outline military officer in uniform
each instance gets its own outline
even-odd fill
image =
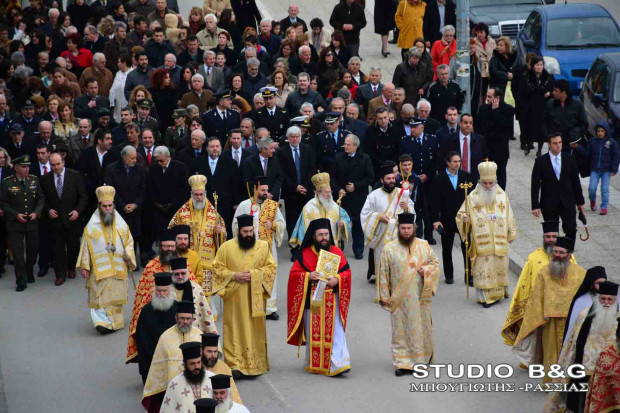
[[[38,220],[43,209],[45,200],[38,178],[29,174],[30,162],[30,155],[23,155],[13,160],[15,174],[4,179],[0,185],[0,207],[5,212],[8,238],[12,248],[17,285],[16,291],[20,292],[26,290],[27,283],[34,283],[33,268],[36,261],[38,249]],[[26,247],[26,259],[24,255],[24,239]]]
[[[316,135],[311,132],[313,132],[312,127],[311,118],[308,116],[298,116],[290,119],[290,126],[295,126],[299,127],[302,133],[301,139],[301,143],[304,143],[310,146],[314,152],[316,145]],[[280,139],[280,146],[287,142],[286,135]],[[320,127],[323,127],[322,123]]]
[[[317,134],[315,139],[316,141],[317,166],[319,171],[331,171],[337,153],[344,152],[344,143],[345,139],[351,132],[341,127],[339,122],[341,114],[337,112],[327,112],[324,117],[324,122],[326,126],[326,130]]]
[[[177,151],[188,145],[190,139],[189,128],[186,124],[186,109],[174,109],[172,117],[174,124],[168,127],[165,133],[163,144],[168,147],[172,155]]]
[[[277,89],[274,87],[266,87],[259,89],[265,102],[265,106],[257,111],[255,115],[255,120],[256,128],[265,127],[270,133],[270,137],[276,142],[283,136],[284,136],[288,128],[290,119],[287,111],[277,106],[276,105],[276,98],[275,100]]]
[[[219,138],[222,148],[225,146],[229,131],[240,127],[241,119],[239,113],[231,109],[232,101],[232,95],[230,90],[224,90],[214,94],[217,101],[215,108],[205,113],[201,116],[207,137],[217,136]]]
[[[155,141],[156,145],[161,145],[161,138],[159,130],[159,124],[156,118],[151,116],[151,112],[154,104],[150,99],[146,98],[138,101],[137,108],[138,113],[137,113],[135,121],[138,125],[141,132],[145,129],[149,129],[155,133]]]

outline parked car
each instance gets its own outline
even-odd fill
[[[519,31],[523,26],[531,11],[538,6],[555,3],[556,0],[470,0],[470,26],[473,35],[473,27],[478,23],[482,22],[489,26],[489,34],[494,38],[501,36],[507,36],[511,38],[514,46]]]
[[[595,135],[594,127],[599,121],[606,120],[612,125],[612,134],[618,141],[620,134],[620,53],[603,53],[595,60],[587,74],[580,96],[588,117],[590,134]]]
[[[587,72],[590,67],[599,54],[620,51],[620,28],[612,16],[604,7],[594,4],[561,4],[534,8],[523,28],[519,33],[516,46],[519,62],[524,63],[526,54],[531,52],[543,57],[547,71],[557,79],[565,79],[569,82],[571,91],[574,95],[578,95]]]

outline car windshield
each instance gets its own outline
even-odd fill
[[[589,17],[587,18],[578,18],[551,20],[547,22],[547,47],[568,49],[577,48],[620,47],[620,34],[614,21],[608,17]]]
[[[498,6],[510,5],[531,4],[537,4],[535,5],[543,4],[541,0],[470,0],[470,7]]]
[[[620,102],[620,72],[617,72],[616,75],[615,83],[614,96],[614,102]]]

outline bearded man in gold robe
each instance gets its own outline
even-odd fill
[[[471,270],[476,294],[477,302],[487,308],[508,296],[508,245],[517,237],[517,225],[507,195],[497,183],[496,173],[497,165],[493,162],[486,161],[479,163],[478,168],[480,179],[478,185],[469,195],[457,213],[456,222],[461,238],[465,239],[469,234],[471,241],[469,247],[469,255],[471,262]]]
[[[383,309],[391,312],[392,336],[392,353],[396,377],[412,373],[414,365],[431,363],[434,354],[433,330],[430,303],[438,285],[440,272],[439,261],[427,241],[416,238],[415,213],[400,213],[398,217],[398,239],[390,241],[383,249],[380,259],[378,278],[378,300]]]
[[[543,364],[547,373],[551,364],[556,364],[562,347],[564,331],[572,298],[582,283],[586,273],[584,269],[569,260],[574,247],[574,241],[565,237],[558,237],[554,249],[554,256],[547,266],[540,271],[531,290],[527,306],[519,332],[512,350],[519,359],[521,363],[527,366],[531,364]],[[545,375],[544,382],[549,382],[550,378]]]
[[[88,292],[88,305],[91,310],[91,316],[96,330],[102,334],[106,334],[124,328],[124,320],[122,306],[127,303],[128,295],[128,272],[136,268],[136,262],[132,237],[128,226],[115,209],[114,205],[115,189],[111,186],[103,186],[96,189],[96,194],[98,201],[98,207],[90,219],[84,230],[76,266],[81,272],[81,276],[87,280],[86,285]]]
[[[277,264],[273,258],[267,242],[255,238],[253,217],[249,215],[241,215],[236,218],[239,230],[238,237],[225,242],[218,251],[213,264],[213,292],[219,295],[224,303],[223,334],[223,347],[225,360],[231,369],[234,377],[262,375],[269,370],[266,330],[266,301],[272,290],[277,268]]]

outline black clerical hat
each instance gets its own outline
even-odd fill
[[[596,266],[587,270],[584,279],[584,281],[587,277],[587,279],[592,280],[592,283],[597,280],[602,278],[607,279],[607,276],[605,268],[601,266]]]
[[[169,241],[175,241],[176,237],[176,233],[174,230],[170,229],[164,229],[159,231],[158,237],[160,242]]]
[[[379,173],[379,178],[382,178],[389,174],[393,174],[394,172],[394,166],[392,165],[384,165],[380,168]]]
[[[398,224],[414,224],[415,222],[416,215],[412,213],[408,212],[404,212],[400,214],[398,214]]]
[[[177,225],[179,226],[175,226],[174,229],[176,231],[176,235],[183,234],[190,236],[190,226],[188,225]]]
[[[253,185],[258,186],[256,187],[263,185],[269,185],[267,176],[262,175],[260,176],[255,176],[252,180]]]
[[[618,284],[614,283],[610,281],[605,281],[598,284],[599,288],[599,292],[598,290],[599,295],[608,295],[617,296],[618,292]]]
[[[196,413],[214,413],[217,405],[219,404],[216,400],[209,398],[201,398],[203,399],[198,399],[194,401],[194,404],[196,408]]]
[[[167,286],[172,284],[172,274],[168,272],[160,272],[155,274],[154,275],[155,281],[155,285],[158,286]]]
[[[559,232],[559,221],[546,221],[541,223],[543,228],[543,233],[558,232]]]
[[[254,219],[252,215],[246,214],[242,214],[244,215],[239,215],[237,218],[238,227],[240,228],[247,227],[253,227],[253,223]]]
[[[231,387],[230,384],[230,380],[231,376],[223,374],[218,374],[210,377],[213,390],[228,389]]]
[[[187,269],[187,258],[185,257],[175,257],[170,260],[171,269],[172,271],[182,269]]]
[[[326,229],[331,230],[331,222],[329,219],[325,218],[317,218],[319,219],[312,220],[308,228],[308,232],[312,232],[313,237],[316,231],[322,229]]]
[[[202,343],[203,347],[217,347],[219,343],[219,335],[214,333],[206,333],[202,334]]]
[[[567,249],[569,252],[573,252],[574,248],[574,240],[570,238],[566,237],[558,237],[556,241],[556,246],[559,247]]]
[[[192,359],[196,359],[201,357],[201,343],[194,341],[184,343],[179,346],[182,351],[183,355],[183,359],[184,361]]]
[[[191,314],[195,314],[195,310],[194,303],[191,301],[180,301],[178,302],[177,303],[177,314],[180,313]]]

